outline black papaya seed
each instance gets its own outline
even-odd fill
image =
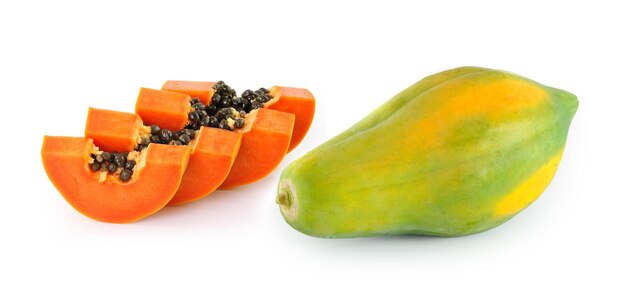
[[[242,99],[241,109],[247,112],[249,112],[251,107],[250,101],[247,99]]]
[[[229,98],[223,98],[220,104],[220,105],[222,108],[226,108],[230,107],[231,103],[231,99]]]
[[[107,171],[110,173],[114,173],[117,169],[117,168],[116,164],[111,162],[107,166]]]
[[[234,124],[235,128],[239,128],[238,129],[243,127],[245,122],[244,118],[236,118]]]
[[[217,107],[214,105],[210,105],[206,107],[205,108],[206,113],[207,111],[207,115],[211,116],[215,114],[217,111]]]
[[[188,145],[191,140],[191,139],[187,134],[183,134],[179,136],[178,139],[183,145]]]
[[[219,93],[215,93],[212,97],[211,103],[216,106],[220,105],[220,104],[222,100],[222,98]]]
[[[217,117],[215,116],[210,116],[209,119],[209,127],[219,127],[219,121]]]
[[[151,132],[151,134],[156,134],[161,130],[159,126],[155,124],[154,124],[150,126]]]
[[[111,154],[108,152],[102,152],[102,154],[100,154],[104,161],[109,161],[111,158]]]
[[[120,166],[124,166],[124,165],[126,162],[126,156],[123,155],[125,154],[120,153],[116,153],[112,161],[115,165]]]
[[[191,111],[193,112],[189,112],[188,117],[189,121],[194,122],[199,122],[201,118],[199,113],[195,111]]]
[[[123,169],[120,174],[120,179],[122,182],[126,182],[130,180],[132,176],[133,172],[132,170],[128,169]]]
[[[195,130],[199,130],[201,126],[200,126],[199,122],[193,122],[195,123],[191,123],[189,126],[189,128]]]
[[[254,95],[253,91],[248,89],[243,92],[241,97],[244,99],[245,99],[249,101],[253,99],[254,99],[255,96]]]
[[[251,108],[253,109],[257,109],[263,107],[263,103],[262,103],[257,100],[252,100],[251,103]]]
[[[150,141],[153,143],[157,143],[157,144],[161,143],[160,137],[159,136],[155,134],[156,135],[151,135],[150,137]]]
[[[94,162],[90,164],[90,166],[91,170],[95,172],[95,171],[99,171],[101,167],[101,164],[95,161]]]
[[[204,104],[203,104],[199,102],[197,104],[196,102],[193,106],[194,109],[198,111],[201,110],[203,110],[205,108]]]
[[[209,126],[209,121],[210,121],[209,117],[203,117],[199,123],[201,124],[199,125],[205,126]]]
[[[161,140],[161,142],[165,144],[170,142],[173,138],[173,135],[171,131],[167,129],[161,129],[159,136]]]
[[[242,99],[238,97],[234,98],[231,102],[231,107],[236,108],[234,109],[238,109],[240,108],[242,103]]]
[[[191,129],[183,129],[188,136],[192,139],[195,137],[195,131]]]
[[[150,142],[150,138],[146,137],[144,137],[143,139],[142,137],[140,144],[144,145],[148,145]]]
[[[230,130],[230,126],[229,128],[228,123],[226,119],[222,119],[219,124],[219,128],[227,130]]]
[[[132,160],[129,160],[125,163],[124,168],[127,169],[132,170],[135,166],[136,165],[136,161]]]

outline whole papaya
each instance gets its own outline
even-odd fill
[[[400,234],[447,236],[467,235],[487,230],[505,222],[536,200],[552,180],[562,156],[570,123],[578,107],[578,100],[573,94],[541,84],[509,72],[476,67],[462,67],[430,75],[401,92],[349,129],[319,146],[291,164],[282,172],[276,199],[284,219],[294,228],[306,234],[321,237],[355,237]]]

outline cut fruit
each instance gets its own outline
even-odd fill
[[[193,98],[199,98],[202,103],[206,105],[206,104],[210,103],[210,99],[212,98],[214,91],[212,88],[215,82],[189,81],[183,81],[167,80],[162,87],[162,91],[163,90],[178,92],[189,94]]]
[[[90,107],[88,113],[85,130],[85,137],[93,139],[95,145],[104,150],[127,151],[132,151],[136,146],[139,134],[138,133],[142,126],[142,122],[140,118],[137,114],[108,110],[92,108]]]
[[[48,177],[67,202],[82,214],[99,221],[117,223],[126,223],[139,220],[157,211],[163,207],[171,200],[179,186],[189,158],[190,152],[188,147],[156,144],[151,144],[143,153],[135,168],[135,173],[129,182],[123,183],[114,175],[109,175],[103,182],[99,182],[99,174],[90,170],[88,163],[92,160],[91,155],[95,147],[92,138],[45,136],[41,152],[43,164]]]
[[[246,123],[242,128],[235,131],[221,130],[220,134],[229,132],[234,134],[241,133],[241,145],[238,152],[232,152],[232,138],[222,142],[225,146],[218,147],[230,150],[224,154],[237,154],[227,179],[221,184],[220,188],[230,188],[259,180],[275,169],[286,155],[290,142],[295,119],[293,114],[262,108],[253,111],[246,116]],[[205,172],[211,175],[210,163],[196,162],[196,158],[192,158],[190,164],[191,172],[196,175]],[[157,119],[153,118],[154,114],[147,114],[144,120],[149,121],[168,121],[170,116],[163,116]],[[189,186],[198,184],[193,182],[198,180],[192,175],[188,175],[184,181],[188,181]],[[181,195],[181,202],[191,200]],[[185,187],[186,191],[182,192],[196,193]],[[209,144],[220,145],[219,140]],[[207,188],[205,187],[198,193],[205,193]],[[219,178],[210,178],[215,182]],[[207,127],[203,129],[220,129]],[[176,200],[172,205],[179,204]],[[203,196],[198,194],[192,196]],[[164,101],[163,106],[167,106]],[[204,170],[194,170],[198,168]],[[209,190],[207,194],[213,191]]]
[[[295,119],[294,114],[268,109],[262,108],[251,112],[248,116],[246,126],[238,132],[243,133],[242,143],[229,175],[219,188],[226,189],[254,182],[261,179],[273,171],[280,163],[286,154],[288,150]]]
[[[201,127],[196,137],[195,145],[192,146],[192,151],[187,169],[183,177],[179,188],[175,195],[167,206],[173,206],[197,200],[208,195],[218,188],[226,178],[230,171],[240,146],[243,134],[239,133],[215,128]]]
[[[191,99],[189,95],[184,93],[145,88],[141,88],[137,99],[135,111],[144,121],[146,125],[156,124],[161,128],[176,131],[184,128],[188,121],[188,117],[191,107],[189,103]],[[168,120],[161,120],[166,117]]]

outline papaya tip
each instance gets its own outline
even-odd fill
[[[291,203],[289,199],[289,195],[287,193],[283,192],[282,192],[278,194],[276,198],[276,203],[282,206],[289,207]]]
[[[282,214],[288,220],[293,220],[296,218],[298,211],[298,204],[297,195],[294,187],[290,180],[286,179],[279,184],[278,193],[276,197],[276,202],[279,206]]]

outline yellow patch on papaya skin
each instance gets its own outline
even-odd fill
[[[441,144],[440,132],[447,130],[449,126],[455,124],[459,121],[472,116],[483,116],[491,121],[496,123],[522,110],[532,108],[546,101],[549,94],[542,88],[522,80],[509,78],[487,83],[465,82],[459,84],[460,86],[443,91],[437,96],[446,99],[446,103],[421,121],[415,129],[420,131],[422,144],[430,148]]]
[[[511,193],[504,198],[495,208],[495,215],[500,217],[512,215],[522,210],[539,197],[551,181],[557,169],[559,163],[563,154],[563,148],[558,153],[520,185]]]

